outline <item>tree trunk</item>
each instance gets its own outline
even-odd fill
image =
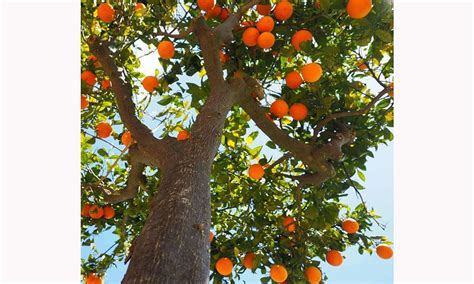
[[[209,237],[211,217],[210,188],[210,177],[212,164],[219,145],[226,117],[233,103],[233,99],[225,88],[220,94],[211,95],[198,116],[191,131],[190,139],[181,142],[175,152],[163,163],[158,191],[154,197],[148,218],[141,233],[136,241],[127,272],[122,283],[207,283],[209,278],[210,257],[209,252]]]
[[[153,201],[150,214],[144,227],[136,243],[126,275],[122,283],[207,283],[209,275],[209,255],[210,203],[209,176],[211,167],[197,163],[179,163],[176,167],[162,173],[158,191]]]

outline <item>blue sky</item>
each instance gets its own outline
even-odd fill
[[[374,226],[373,235],[386,235],[393,242],[393,142],[386,146],[381,144],[374,158],[367,161],[366,182],[362,182],[357,177],[353,178],[366,186],[362,193],[369,208],[374,208],[383,218],[381,222],[388,225],[385,231]],[[393,283],[393,260],[382,260],[374,254],[370,256],[366,254],[360,255],[357,251],[357,247],[353,247],[344,252],[345,259],[343,265],[337,268],[327,265],[323,261],[321,267],[323,272],[329,277],[328,283],[349,283],[353,284],[362,283],[375,283],[380,284]],[[162,70],[156,51],[142,58],[139,71],[147,75],[154,75],[157,68],[162,75]],[[117,263],[117,268],[113,267],[108,270],[105,277],[105,283],[120,283],[126,270],[126,266],[121,263]],[[113,234],[106,232],[96,238],[96,246],[99,252],[103,252],[115,242],[116,238]],[[268,155],[278,158],[281,154],[277,151],[269,148],[264,145],[268,139],[262,132],[251,146],[263,145],[262,154]],[[260,283],[261,274],[253,274],[247,271],[238,283]],[[342,200],[353,207],[360,203],[353,190],[348,189],[349,195]],[[157,122],[145,117],[144,122],[159,135],[161,130]],[[199,84],[200,79],[196,76],[192,78],[186,77],[179,78],[181,82],[187,81]],[[148,53],[149,49],[146,45],[140,44],[142,51],[135,50],[137,55]],[[379,87],[371,81],[367,81],[368,86],[373,92],[377,92]],[[86,258],[90,251],[89,247],[81,247],[82,258]],[[148,111],[152,114],[163,109],[156,102],[150,105],[159,106]],[[111,148],[106,143],[98,142],[95,147]],[[247,135],[257,129],[252,122],[251,127],[247,132]],[[160,96],[155,96],[152,100],[157,101]],[[114,129],[120,133],[122,129]],[[275,91],[278,91],[278,86],[276,86]],[[109,141],[113,143],[118,141]]]

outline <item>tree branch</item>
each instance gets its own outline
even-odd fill
[[[233,40],[234,36],[233,35],[233,30],[239,26],[240,18],[252,7],[260,2],[260,0],[252,0],[247,3],[239,8],[237,12],[233,13],[222,23],[218,25],[215,29],[216,34],[218,37],[220,43],[228,43]]]
[[[97,37],[92,35],[88,40],[88,43],[92,53],[97,57],[104,70],[109,77],[112,83],[112,89],[114,93],[120,116],[126,128],[130,130],[135,140],[149,149],[151,149],[156,147],[149,147],[159,145],[161,140],[154,137],[150,129],[143,124],[137,117],[135,113],[135,105],[132,99],[132,87],[129,82],[123,80],[120,72],[112,57],[108,46]]]
[[[319,122],[313,130],[313,136],[311,140],[311,144],[312,143],[316,142],[317,137],[322,128],[328,124],[331,121],[338,118],[345,117],[362,115],[369,111],[383,95],[389,92],[391,90],[388,88],[386,88],[383,90],[368,104],[363,108],[357,111],[340,112],[331,114],[326,117],[326,118]]]

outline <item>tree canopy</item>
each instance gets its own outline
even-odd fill
[[[221,73],[227,82],[245,81],[253,90],[232,106],[222,131],[221,142],[213,162],[210,182],[212,219],[210,281],[218,284],[225,280],[234,283],[246,269],[263,273],[262,283],[268,283],[281,276],[289,283],[303,283],[308,280],[309,267],[318,267],[322,261],[331,262],[328,251],[344,252],[348,246],[357,246],[360,253],[372,253],[379,244],[392,245],[386,237],[371,234],[371,227],[380,225],[379,216],[362,200],[364,185],[351,177],[364,181],[367,160],[380,145],[392,140],[393,114],[393,2],[384,0],[256,1],[174,1],[166,0],[140,1],[108,1],[109,6],[91,0],[81,0],[81,190],[82,217],[81,240],[84,246],[93,246],[95,237],[110,228],[119,239],[110,251],[97,252],[82,260],[82,273],[103,275],[113,263],[126,260],[149,214],[150,202],[160,183],[160,166],[138,163],[136,142],[146,144],[146,135],[125,127],[124,121],[136,122],[121,108],[129,102],[115,93],[118,78],[129,84],[133,94],[131,102],[136,118],[150,128],[156,138],[183,141],[193,137],[192,127],[209,98],[210,91]],[[200,30],[207,30],[219,34],[222,40],[218,56],[206,55],[206,41],[199,37]],[[340,199],[349,194],[357,194],[362,202],[352,209]],[[142,73],[150,57],[160,58],[153,73]],[[360,10],[364,2],[371,2],[368,14],[361,17]],[[229,265],[222,258],[228,258],[233,266],[231,275],[222,275]],[[105,54],[112,60],[97,60]],[[322,270],[322,282],[327,279]]]

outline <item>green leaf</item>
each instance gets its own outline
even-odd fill
[[[381,29],[377,29],[375,32],[375,35],[380,39],[385,42],[392,42],[393,40],[392,34],[391,33]]]
[[[359,178],[363,181],[366,181],[366,178],[362,171],[357,170],[357,174]]]
[[[158,102],[158,104],[162,105],[166,105],[170,103],[173,99],[173,97],[169,95],[166,95],[162,97]]]

